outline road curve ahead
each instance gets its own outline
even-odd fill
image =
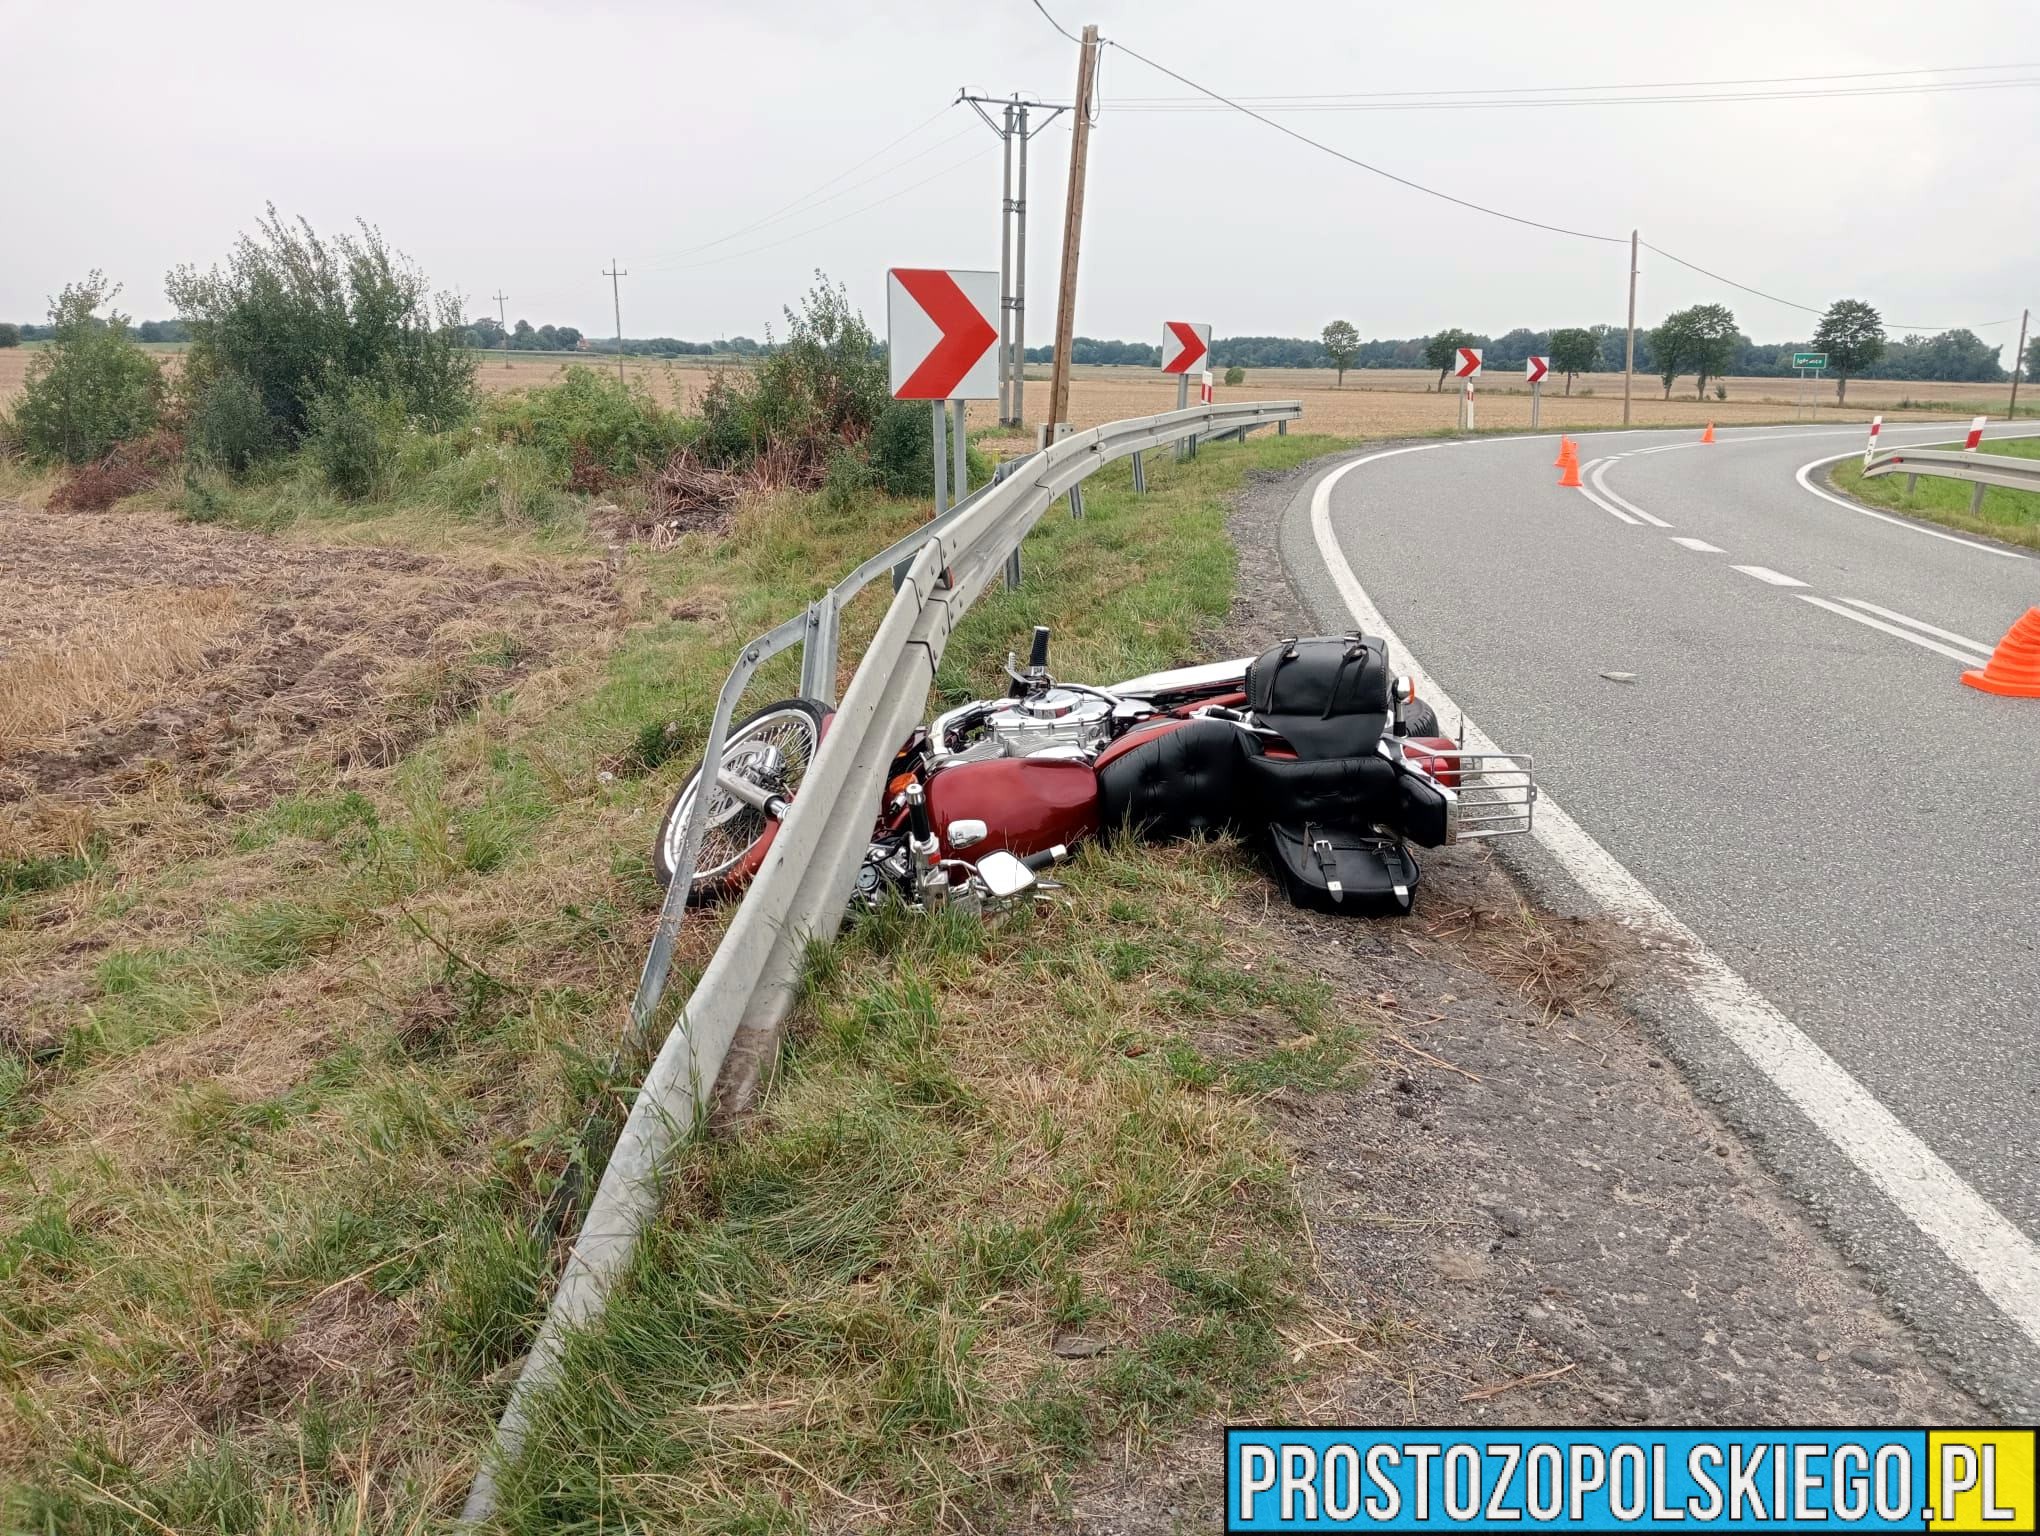
[[[1675,1054],[1971,1384],[2008,1415],[2040,1412],[2040,834],[2040,701],[1997,698],[1957,684],[2040,593],[2040,558],[1903,519],[1874,515],[1823,493],[1818,462],[1861,451],[1863,427],[1744,429],[1703,446],[1691,430],[1589,435],[1581,440],[1584,487],[1558,488],[1553,437],[1480,439],[1363,454],[1327,472],[1284,520],[1284,557],[1306,598],[1328,625],[1349,625],[1369,600],[1407,649],[1488,737],[1536,755],[1539,779],[1568,818],[1706,946],[1778,1030],[1779,1049],[1757,1048],[1670,988],[1648,1008]],[[1581,874],[1546,837],[1522,854],[1534,875],[1561,887]],[[1884,444],[1946,442],[1949,426],[1886,429]]]

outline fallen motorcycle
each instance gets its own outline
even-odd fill
[[[1392,675],[1385,642],[1361,635],[1288,640],[1261,655],[1151,674],[1103,688],[1055,679],[1048,670],[1049,629],[1036,628],[1028,667],[1008,656],[1009,693],[951,709],[911,735],[896,754],[857,880],[858,897],[872,905],[896,895],[917,906],[999,907],[1037,890],[1039,876],[1087,837],[1124,835],[1163,839],[1232,832],[1258,840],[1293,902],[1336,911],[1395,914],[1409,911],[1421,870],[1412,850],[1530,830],[1537,792],[1529,756],[1468,751],[1448,737],[1409,681]],[[732,730],[713,778],[691,900],[737,894],[760,868],[831,722],[827,706],[797,697],[766,706]],[[666,811],[653,861],[662,884],[672,880],[702,774],[697,768]]]

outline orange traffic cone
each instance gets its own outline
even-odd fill
[[[1983,669],[1966,671],[1960,675],[1962,683],[1979,690],[2003,696],[2040,698],[2040,607],[2032,607],[2016,621],[1997,645]]]
[[[1714,424],[1710,421],[1707,426],[1700,441],[1704,444],[1713,444],[1715,440]]]
[[[1569,458],[1576,458],[1576,447],[1568,437],[1562,434],[1557,458],[1553,462],[1553,467],[1563,467]]]
[[[1581,487],[1579,462],[1576,451],[1567,457],[1563,465],[1561,477],[1558,483],[1560,487]]]

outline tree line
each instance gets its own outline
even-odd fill
[[[1548,329],[1520,327],[1495,335],[1450,327],[1427,336],[1363,340],[1349,322],[1336,321],[1318,338],[1263,336],[1215,337],[1210,351],[1214,368],[1329,368],[1337,370],[1445,368],[1459,345],[1483,348],[1485,369],[1520,368],[1532,354],[1550,357],[1557,374],[1620,373],[1624,366],[1624,328],[1611,325]],[[1838,311],[1854,315],[1856,305],[1876,319],[1876,311],[1858,300],[1842,300],[1832,307],[1810,339],[1759,343],[1741,332],[1726,307],[1707,304],[1669,316],[1658,326],[1636,328],[1635,365],[1638,374],[1663,376],[1668,362],[1677,368],[1673,376],[1697,375],[1700,388],[1721,376],[1791,377],[1794,352],[1839,348],[1821,343],[1820,331]],[[1999,382],[2009,377],[1999,358],[2004,347],[1987,343],[1967,329],[1888,339],[1879,321],[1877,357],[1847,370],[1852,377],[1945,382]],[[1070,348],[1075,364],[1160,367],[1158,344],[1078,336]],[[1028,363],[1052,363],[1053,347],[1027,348]],[[2040,337],[2029,348],[2027,376],[2040,366]],[[1843,366],[1831,355],[1829,372],[1839,379]]]

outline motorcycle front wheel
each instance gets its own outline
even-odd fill
[[[721,770],[782,799],[793,800],[805,777],[821,738],[828,707],[812,699],[790,698],[767,705],[730,730],[721,758]],[[689,900],[700,902],[740,889],[760,868],[778,824],[766,813],[710,783],[703,839],[690,885]],[[676,794],[663,817],[653,850],[654,871],[661,886],[672,884],[702,773],[698,767]]]

